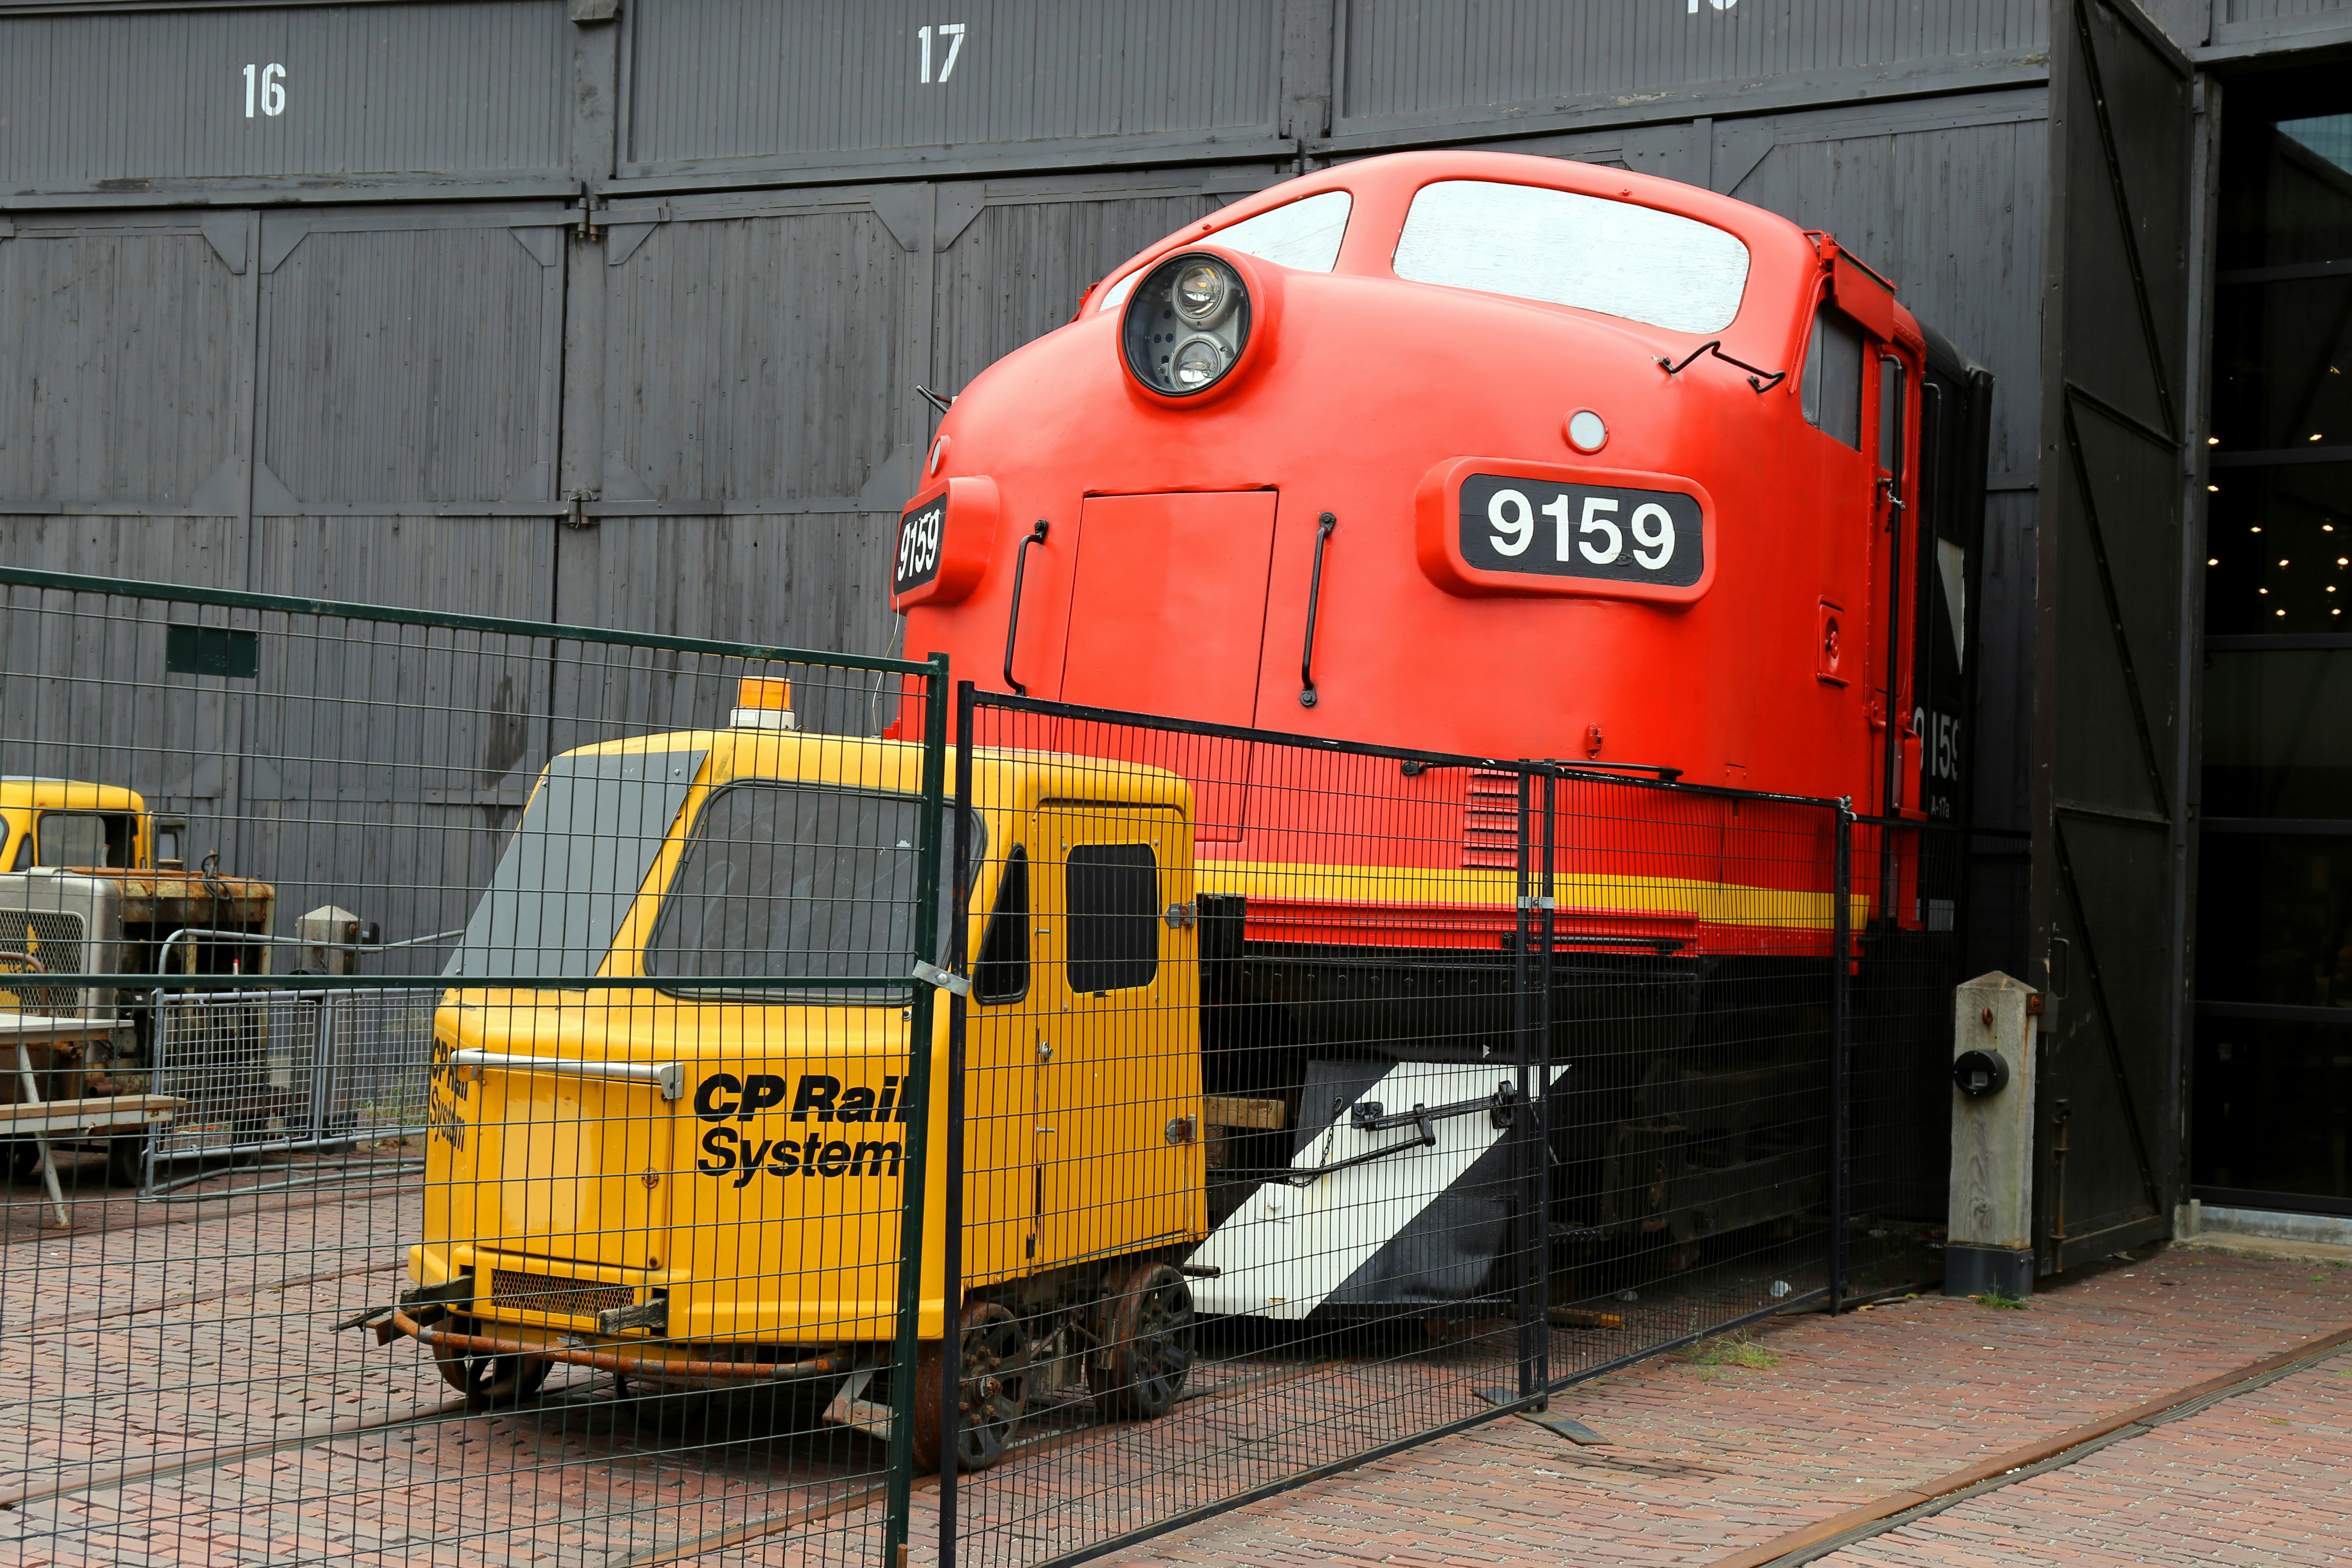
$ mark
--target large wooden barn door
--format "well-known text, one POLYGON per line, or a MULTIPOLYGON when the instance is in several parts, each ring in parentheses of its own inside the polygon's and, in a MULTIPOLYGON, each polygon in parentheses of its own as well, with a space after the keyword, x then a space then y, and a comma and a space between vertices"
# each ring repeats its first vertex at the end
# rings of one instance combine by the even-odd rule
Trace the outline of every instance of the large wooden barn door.
POLYGON ((2168 1233, 2179 1180, 2181 1032, 2185 1016, 2182 691, 2184 546, 2193 519, 2187 484, 2192 416, 2194 171, 2201 113, 2191 68, 2127 3, 2062 0, 2053 15, 2049 268, 2044 293, 2032 922, 2046 999, 2043 1079, 2037 1089, 2037 1238, 2044 1271, 2063 1268, 2168 1233))

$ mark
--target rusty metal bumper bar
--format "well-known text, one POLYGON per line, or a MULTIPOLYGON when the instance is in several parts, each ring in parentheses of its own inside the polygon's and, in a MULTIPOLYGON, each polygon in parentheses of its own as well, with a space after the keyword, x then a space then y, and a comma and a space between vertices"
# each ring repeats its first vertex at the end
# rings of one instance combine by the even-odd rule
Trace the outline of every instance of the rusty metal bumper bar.
POLYGON ((608 1341, 598 1342, 562 1331, 504 1326, 500 1334, 462 1333, 438 1327, 429 1306, 412 1317, 410 1304, 392 1310, 388 1321, 375 1325, 380 1343, 396 1335, 410 1337, 441 1355, 514 1355, 536 1357, 646 1378, 696 1378, 743 1383, 800 1380, 843 1374, 854 1369, 855 1355, 840 1352, 789 1363, 712 1361, 698 1357, 691 1349, 646 1342, 608 1341))

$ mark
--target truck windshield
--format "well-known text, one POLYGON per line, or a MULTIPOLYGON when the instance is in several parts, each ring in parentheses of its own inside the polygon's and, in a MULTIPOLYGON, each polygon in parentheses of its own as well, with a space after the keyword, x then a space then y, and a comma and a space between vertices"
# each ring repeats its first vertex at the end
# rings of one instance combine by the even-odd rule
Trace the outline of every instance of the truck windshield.
POLYGON ((767 781, 738 781, 715 792, 704 806, 663 900, 645 956, 646 973, 677 979, 761 981, 887 979, 892 984, 869 986, 761 984, 757 992, 769 999, 852 1005, 904 1000, 914 961, 943 952, 950 899, 940 900, 941 931, 919 950, 914 932, 921 801, 915 795, 767 781))
POLYGON ((121 868, 130 866, 133 835, 129 816, 80 812, 47 811, 40 815, 37 834, 36 865, 57 868, 121 868))

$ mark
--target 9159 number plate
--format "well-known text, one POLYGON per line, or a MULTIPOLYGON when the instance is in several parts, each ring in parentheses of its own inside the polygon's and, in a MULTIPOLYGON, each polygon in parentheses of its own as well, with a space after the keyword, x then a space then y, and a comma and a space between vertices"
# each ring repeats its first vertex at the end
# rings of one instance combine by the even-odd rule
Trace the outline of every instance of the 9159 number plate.
POLYGON ((902 595, 934 580, 939 574, 949 497, 945 493, 902 514, 894 574, 893 594, 902 595))
POLYGON ((1591 485, 1478 471, 1464 476, 1459 486, 1459 545, 1465 565, 1482 571, 1686 587, 1699 583, 1705 571, 1703 513, 1698 499, 1684 492, 1591 485))

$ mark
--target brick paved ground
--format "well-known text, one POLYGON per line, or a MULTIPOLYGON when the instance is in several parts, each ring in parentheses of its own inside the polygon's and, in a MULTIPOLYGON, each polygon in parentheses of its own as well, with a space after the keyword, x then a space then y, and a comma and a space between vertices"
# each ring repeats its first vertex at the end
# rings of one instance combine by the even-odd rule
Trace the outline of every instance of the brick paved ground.
POLYGON ((1820 1560, 1828 1568, 1947 1568, 1965 1564, 2340 1564, 2352 1558, 2352 1352, 2085 1458, 2073 1466, 1998 1490, 1820 1560))
MULTIPOLYGON (((697 1415, 616 1399, 609 1379, 566 1370, 536 1408, 500 1415, 465 1412, 415 1350, 330 1327, 394 1288, 415 1199, 396 1184, 363 1181, 317 1194, 156 1206, 81 1184, 72 1235, 34 1229, 34 1193, 19 1183, 0 1207, 0 1374, 12 1393, 0 1426, 0 1490, 66 1489, 0 1510, 0 1563, 554 1563, 620 1568, 669 1561, 836 1564, 877 1561, 878 1447, 835 1426, 797 1436, 740 1411, 697 1415)), ((2179 1250, 2088 1271, 2012 1312, 1934 1299, 1769 1322, 1738 1361, 1657 1360, 1581 1384, 1556 1403, 1614 1441, 1583 1449, 1523 1420, 1499 1420, 1127 1552, 1118 1562, 1225 1563, 1621 1562, 1696 1564, 2352 1323, 2352 1266, 2179 1250)), ((1497 1342, 1398 1342, 1372 1355, 1227 1342, 1200 1373, 1201 1394, 1156 1424, 1091 1426, 1081 1400, 1035 1420, 1026 1451, 964 1488, 967 1568, 1013 1568, 1417 1424, 1483 1409, 1474 1390, 1501 1381, 1497 1342)), ((2352 1485, 2351 1354, 1838 1553, 1845 1565, 2049 1561, 2327 1561, 2352 1485)), ((1680 1297, 1647 1289, 1620 1330, 1555 1337, 1556 1365, 1592 1365, 1720 1308, 1736 1281, 1689 1277, 1680 1297)), ((938 1493, 918 1495, 915 1563, 929 1562, 938 1493)))
MULTIPOLYGON (((1499 1421, 1130 1550, 1112 1563, 1286 1565, 1308 1563, 1501 1565, 1578 1562, 1699 1564, 2011 1448, 2352 1324, 2352 1268, 2174 1249, 2138 1262, 2103 1265, 2055 1287, 2021 1312, 1935 1298, 1877 1308, 1834 1323, 1818 1316, 1781 1320, 1755 1337, 1773 1364, 1757 1368, 1656 1361, 1583 1384, 1554 1405, 1612 1439, 1612 1447, 1580 1448, 1524 1420, 1499 1421)), ((2341 1562, 2352 1557, 2352 1351, 2315 1369, 1822 1560, 1843 1567, 2021 1563, 2341 1562)))

